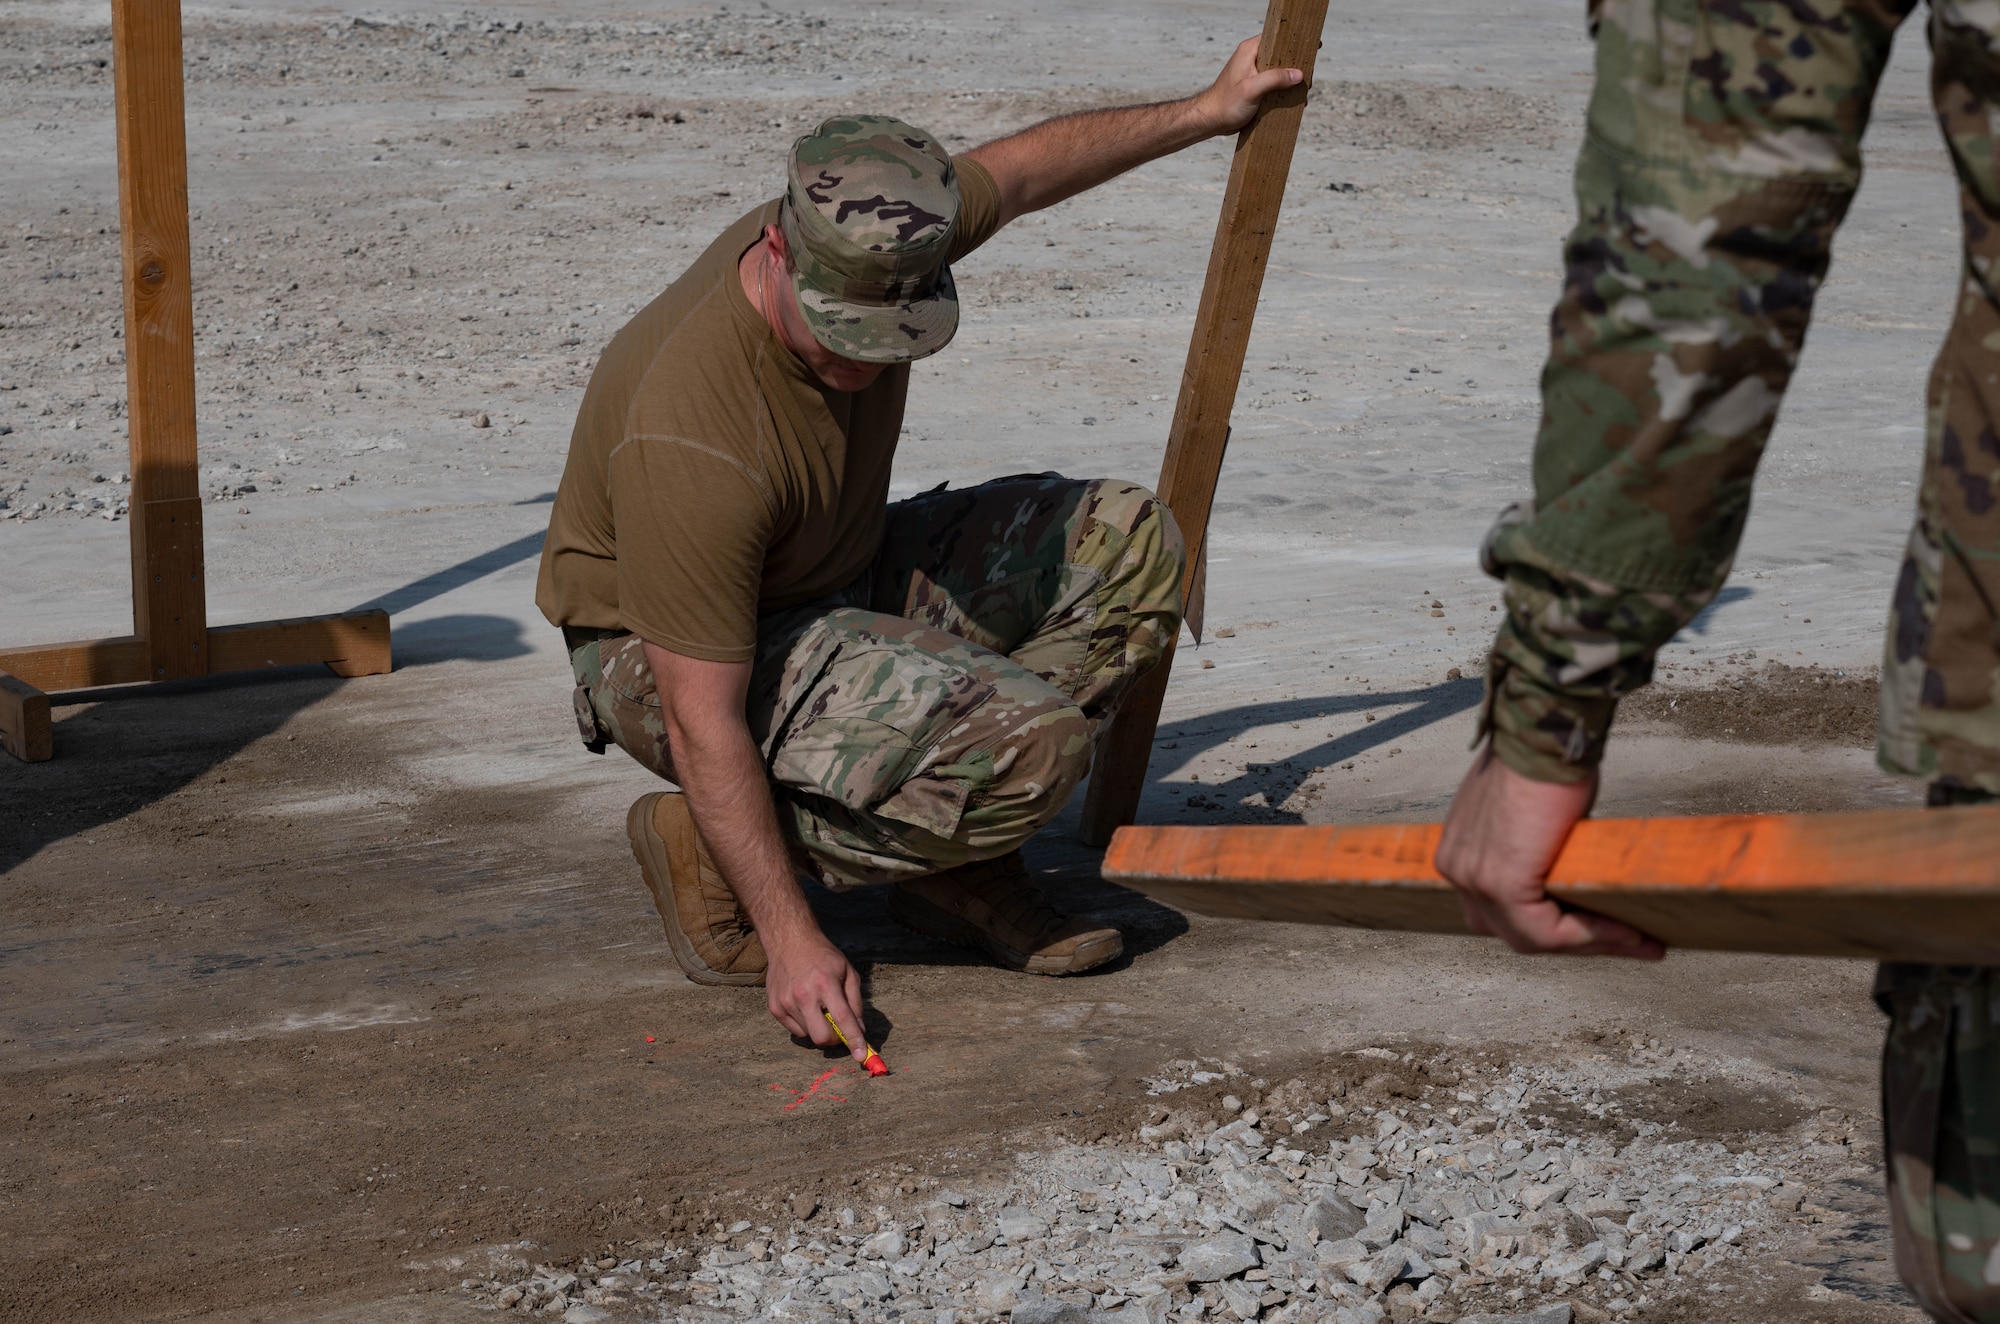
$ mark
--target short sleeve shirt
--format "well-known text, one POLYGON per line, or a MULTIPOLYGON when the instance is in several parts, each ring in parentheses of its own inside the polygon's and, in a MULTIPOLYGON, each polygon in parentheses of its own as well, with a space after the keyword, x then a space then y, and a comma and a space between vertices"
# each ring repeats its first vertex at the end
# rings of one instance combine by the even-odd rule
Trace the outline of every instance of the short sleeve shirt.
MULTIPOLYGON (((711 661, 741 662, 754 656, 757 616, 832 594, 865 573, 883 538, 890 475, 907 397, 909 366, 893 364, 862 392, 826 388, 777 338, 742 290, 738 262, 779 212, 775 199, 745 215, 725 231, 684 274, 618 332, 596 366, 579 410, 543 553, 536 603, 553 624, 629 630, 672 652, 711 661)), ((949 260, 955 263, 998 229, 1001 199, 990 175, 973 160, 954 161, 963 201, 949 260)))

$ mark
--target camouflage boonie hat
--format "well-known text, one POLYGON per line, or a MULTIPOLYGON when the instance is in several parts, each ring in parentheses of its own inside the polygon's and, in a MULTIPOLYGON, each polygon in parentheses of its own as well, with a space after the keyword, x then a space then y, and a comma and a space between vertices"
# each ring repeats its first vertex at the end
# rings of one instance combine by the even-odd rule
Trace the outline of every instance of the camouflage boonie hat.
POLYGON ((819 343, 838 355, 863 362, 898 363, 925 357, 948 345, 959 321, 956 289, 944 261, 959 218, 960 193, 950 157, 931 135, 886 115, 831 118, 793 144, 780 223, 796 269, 794 288, 806 323, 819 343))

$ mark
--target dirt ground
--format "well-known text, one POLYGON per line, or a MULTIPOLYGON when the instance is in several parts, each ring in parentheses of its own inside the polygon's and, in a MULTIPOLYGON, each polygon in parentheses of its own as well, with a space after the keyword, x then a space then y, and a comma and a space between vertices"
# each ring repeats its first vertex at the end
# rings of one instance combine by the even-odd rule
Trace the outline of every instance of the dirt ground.
MULTIPOLYGON (((1102 884, 1068 814, 1030 852, 1051 890, 1126 927, 1128 958, 1076 981, 1013 977, 894 928, 874 894, 816 897, 830 931, 862 967, 894 1079, 785 1109, 827 1064, 775 1030, 756 990, 697 990, 675 974, 618 827, 646 774, 576 745, 562 650, 530 602, 535 557, 575 403, 598 347, 725 224, 774 189, 787 143, 834 109, 891 110, 966 145, 1053 112, 1192 90, 1262 13, 1255 3, 665 5, 527 4, 389 11, 290 1, 188 8, 190 147, 211 617, 219 623, 378 604, 395 614, 397 671, 354 682, 305 671, 66 700, 53 763, 0 765, 0 1253, 11 1316, 44 1320, 453 1320, 479 1309, 453 1266, 484 1247, 529 1242, 548 1264, 783 1214, 801 1191, 897 1208, 940 1180, 980 1181, 1051 1138, 1129 1138, 1164 1062, 1224 1058, 1277 1080, 1364 1045, 1434 1044, 1585 1070, 1604 1034, 1655 1038, 1729 1067, 1740 1085, 1703 1122, 1719 1140, 1851 1118, 1853 1160, 1779 1249, 1631 1318, 1903 1324, 1920 1318, 1893 1283, 1871 1139, 1878 1019, 1861 965, 1677 953, 1662 967, 1523 961, 1483 943, 1249 925, 1184 916, 1102 884)), ((1206 644, 1178 670, 1143 811, 1148 821, 1249 822, 1437 818, 1463 768, 1475 707, 1494 594, 1471 555, 1488 520, 1527 487, 1536 381, 1590 54, 1572 2, 1335 7, 1277 245, 1216 515, 1206 644)), ((1663 658, 1661 685, 1622 716, 1601 809, 1616 814, 1917 804, 1919 789, 1875 772, 1867 745, 1875 659, 1921 448, 1921 379, 1950 302, 1956 245, 1949 171, 1931 133, 1919 40, 1904 39, 1870 128, 1871 173, 1841 242, 1731 588, 1663 658)), ((88 637, 127 629, 122 388, 108 32, 94 5, 14 2, 0 20, 0 644, 88 637)), ((1226 169, 1227 144, 1206 144, 1009 229, 959 271, 965 330, 917 374, 895 492, 1042 469, 1154 475, 1226 169)), ((1631 1086, 1627 1104, 1688 1113, 1669 1089, 1631 1086)))

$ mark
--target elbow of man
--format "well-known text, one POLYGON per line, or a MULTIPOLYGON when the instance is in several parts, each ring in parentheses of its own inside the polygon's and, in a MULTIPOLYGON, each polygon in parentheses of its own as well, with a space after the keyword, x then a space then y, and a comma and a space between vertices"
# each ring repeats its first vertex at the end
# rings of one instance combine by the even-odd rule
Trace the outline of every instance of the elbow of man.
POLYGON ((686 790, 691 780, 699 782, 704 771, 714 771, 726 767, 741 768, 746 759, 761 766, 761 759, 744 714, 724 702, 703 700, 674 702, 664 692, 661 697, 659 730, 650 734, 662 744, 662 763, 671 779, 686 790))
POLYGON ((690 755, 711 752, 736 745, 749 739, 747 720, 741 712, 731 711, 725 704, 701 701, 674 703, 663 695, 661 705, 661 722, 664 734, 673 747, 690 755))

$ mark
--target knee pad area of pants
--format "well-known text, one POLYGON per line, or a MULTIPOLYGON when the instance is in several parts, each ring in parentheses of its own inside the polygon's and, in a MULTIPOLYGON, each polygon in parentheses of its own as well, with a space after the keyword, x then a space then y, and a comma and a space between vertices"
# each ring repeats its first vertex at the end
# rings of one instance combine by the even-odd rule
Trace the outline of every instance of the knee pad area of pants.
POLYGON ((1045 825, 1059 813, 1090 768, 1091 746, 1089 726, 1080 709, 1069 705, 1037 714, 1031 722, 991 744, 992 776, 973 791, 965 816, 965 831, 977 834, 1011 830, 1026 835, 1045 825))

